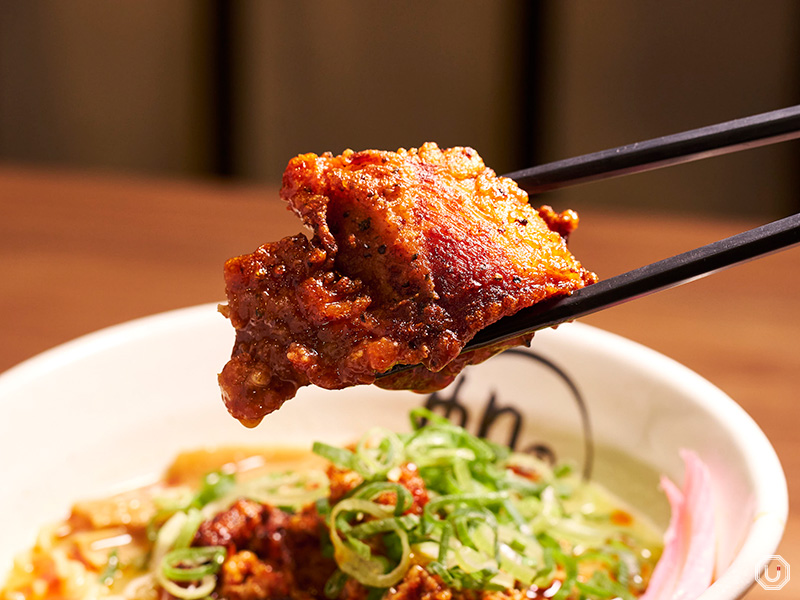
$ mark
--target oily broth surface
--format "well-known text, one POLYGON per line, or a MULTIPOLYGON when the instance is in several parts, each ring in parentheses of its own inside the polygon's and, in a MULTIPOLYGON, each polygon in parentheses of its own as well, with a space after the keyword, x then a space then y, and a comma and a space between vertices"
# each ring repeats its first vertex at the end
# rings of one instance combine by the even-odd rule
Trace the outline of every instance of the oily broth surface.
MULTIPOLYGON (((158 482, 108 497, 75 502, 69 519, 54 526, 43 529, 34 548, 17 559, 5 587, 0 589, 0 600, 50 600, 54 598, 75 599, 92 597, 100 587, 98 577, 111 556, 107 540, 123 540, 128 534, 131 541, 119 549, 119 557, 129 565, 140 564, 140 568, 128 568, 118 573, 110 591, 117 595, 143 575, 149 550, 143 528, 155 510, 155 499, 176 490, 197 489, 204 476, 211 472, 235 473, 238 481, 244 482, 273 473, 324 471, 329 464, 327 460, 304 448, 290 447, 266 447, 224 446, 185 451, 179 454, 167 468, 158 482), (81 572, 82 565, 77 565, 64 577, 64 560, 49 561, 59 552, 59 547, 74 548, 75 538, 81 538, 80 553, 87 571, 81 572), (60 577, 65 580, 54 589, 43 589, 37 580, 51 581, 60 577)), ((662 529, 653 524, 659 520, 639 509, 645 504, 623 501, 602 484, 592 483, 592 501, 599 504, 598 509, 618 508, 631 517, 635 531, 642 539, 659 540, 662 529)), ((642 465, 633 472, 636 478, 643 476, 642 465)), ((578 494, 576 500, 580 502, 583 494, 578 494)), ((145 592, 140 598, 151 598, 145 592)))
POLYGON ((313 469, 324 469, 328 462, 307 449, 295 447, 266 447, 224 446, 216 448, 204 448, 185 451, 179 454, 166 470, 162 479, 169 485, 196 485, 204 475, 212 471, 219 470, 236 474, 242 480, 254 478, 270 473, 290 471, 303 471, 313 469))
MULTIPOLYGON (((118 594, 144 574, 150 546, 147 540, 146 526, 156 509, 154 500, 175 491, 198 488, 204 476, 211 472, 235 473, 238 481, 246 481, 270 474, 297 471, 324 470, 327 462, 307 449, 292 447, 263 447, 224 446, 185 451, 179 454, 156 482, 104 497, 82 499, 75 502, 67 519, 44 527, 39 531, 33 547, 18 554, 9 573, 0 573, 0 600, 70 600, 96 597, 107 593, 98 576, 104 572, 112 555, 112 544, 119 544, 116 556, 130 567, 121 570, 108 590, 113 594, 118 594)), ((145 590, 137 598, 149 599, 158 597, 145 590)))

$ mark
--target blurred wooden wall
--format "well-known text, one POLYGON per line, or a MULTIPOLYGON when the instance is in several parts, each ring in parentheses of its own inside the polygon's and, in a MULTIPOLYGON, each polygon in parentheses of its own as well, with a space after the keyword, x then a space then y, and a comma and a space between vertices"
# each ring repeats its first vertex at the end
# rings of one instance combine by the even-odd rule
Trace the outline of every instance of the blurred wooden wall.
MULTIPOLYGON (((442 145, 471 144, 500 172, 800 103, 800 4, 793 0, 703 0, 508 1, 464 0, 369 2, 362 0, 239 0, 233 3, 211 0, 0 0, 0 157, 2 161, 124 171, 173 176, 221 176, 276 183, 288 158, 298 152, 373 147, 392 149, 434 140, 442 145)), ((775 216, 800 209, 800 147, 794 143, 578 188, 546 196, 553 204, 775 216)))
POLYGON ((191 0, 126 0, 110 2, 103 0, 0 0, 0 159, 17 162, 125 170, 162 174, 201 174, 213 168, 206 124, 212 120, 210 60, 205 41, 204 11, 191 0))
POLYGON ((504 172, 516 164, 522 133, 518 128, 525 75, 520 50, 523 32, 520 21, 527 17, 523 2, 480 2, 457 0, 382 2, 343 0, 335 2, 266 2, 247 0, 235 4, 234 20, 241 28, 235 43, 236 65, 248 65, 237 74, 241 87, 235 101, 240 172, 248 177, 279 178, 288 157, 301 152, 370 148, 395 149, 435 141, 441 146, 472 145, 482 153, 487 163, 504 172))
MULTIPOLYGON (((793 0, 744 1, 710 0, 614 0, 602 2, 546 2, 544 112, 546 116, 541 132, 543 160, 553 160, 626 144, 793 105, 800 104, 800 3, 793 0)), ((604 204, 643 209, 780 216, 800 210, 800 141, 796 141, 572 189, 555 195, 554 201, 572 206, 604 204)))

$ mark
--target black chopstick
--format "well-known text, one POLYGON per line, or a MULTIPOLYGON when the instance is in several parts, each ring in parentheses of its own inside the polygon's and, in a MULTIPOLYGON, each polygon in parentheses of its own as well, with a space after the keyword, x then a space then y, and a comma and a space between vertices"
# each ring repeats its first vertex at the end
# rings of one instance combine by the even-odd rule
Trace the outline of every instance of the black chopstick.
POLYGON ((554 301, 537 304, 500 320, 478 332, 462 351, 467 351, 486 346, 524 334, 563 323, 669 288, 674 287, 741 263, 800 244, 800 213, 785 218, 601 281, 554 301))
MULTIPOLYGON (((492 345, 522 335, 570 321, 667 288, 673 287, 749 260, 800 244, 800 213, 608 279, 579 290, 568 296, 551 301, 542 302, 504 318, 481 330, 467 343, 462 352, 492 345)), ((765 113, 542 165, 504 175, 530 194, 661 168, 789 140, 800 138, 800 105, 765 113)), ((383 377, 410 368, 414 365, 399 365, 378 377, 383 377)))
POLYGON ((530 194, 641 172, 789 140, 800 137, 800 105, 798 105, 667 136, 550 163, 510 173, 505 176, 516 181, 520 187, 530 194))
MULTIPOLYGON (((570 321, 656 292, 692 281, 726 268, 800 244, 800 213, 782 219, 607 279, 578 290, 570 295, 537 304, 504 318, 481 330, 466 344, 462 352, 470 351, 570 321)), ((378 377, 385 376, 408 369, 412 365, 399 365, 378 377)))

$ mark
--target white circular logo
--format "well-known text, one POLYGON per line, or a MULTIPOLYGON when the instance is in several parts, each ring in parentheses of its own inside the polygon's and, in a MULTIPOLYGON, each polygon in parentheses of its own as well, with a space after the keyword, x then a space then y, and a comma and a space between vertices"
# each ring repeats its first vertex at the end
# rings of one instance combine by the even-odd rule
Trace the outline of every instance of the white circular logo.
POLYGON ((790 579, 790 565, 781 555, 772 555, 765 558, 764 562, 755 566, 755 580, 760 586, 766 590, 779 590, 783 588, 790 579))

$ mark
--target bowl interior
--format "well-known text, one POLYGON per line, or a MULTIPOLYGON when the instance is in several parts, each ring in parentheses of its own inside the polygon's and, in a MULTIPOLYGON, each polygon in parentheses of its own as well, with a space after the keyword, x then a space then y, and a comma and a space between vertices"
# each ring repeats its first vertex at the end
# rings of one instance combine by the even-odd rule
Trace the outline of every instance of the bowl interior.
POLYGON ((365 387, 335 392, 306 388, 254 430, 245 429, 227 415, 220 399, 215 376, 229 356, 233 330, 210 304, 143 319, 95 333, 40 355, 0 376, 0 452, 5 480, 0 499, 0 572, 6 573, 14 554, 31 544, 39 527, 64 516, 73 501, 114 492, 153 480, 179 451, 204 446, 229 445, 287 445, 309 447, 312 440, 347 443, 375 424, 405 431, 409 409, 426 404, 471 430, 524 450, 550 454, 570 461, 665 526, 669 509, 657 486, 662 473, 681 484, 683 468, 678 452, 682 447, 695 450, 711 469, 718 519, 717 580, 702 598, 738 598, 752 585, 754 568, 775 550, 782 534, 787 508, 786 484, 781 466, 770 444, 752 420, 723 392, 681 365, 640 345, 584 325, 572 324, 537 334, 531 351, 511 351, 470 369, 448 389, 430 396, 365 387))

